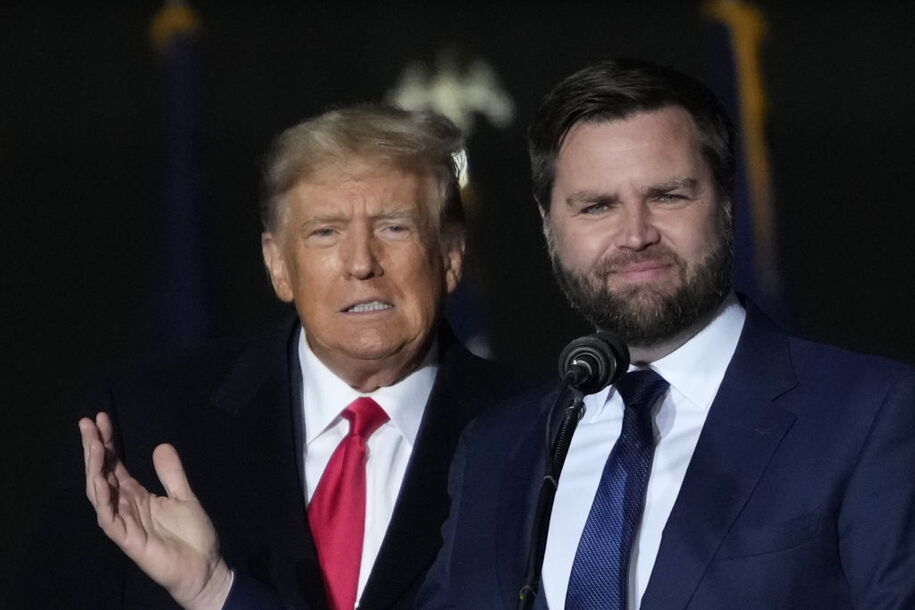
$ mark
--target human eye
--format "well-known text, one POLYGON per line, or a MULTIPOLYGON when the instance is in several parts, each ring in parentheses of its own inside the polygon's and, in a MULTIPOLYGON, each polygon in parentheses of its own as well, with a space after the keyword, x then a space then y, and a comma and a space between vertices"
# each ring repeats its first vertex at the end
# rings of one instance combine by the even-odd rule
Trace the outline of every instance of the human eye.
POLYGON ((308 241, 318 244, 325 244, 333 241, 337 234, 336 228, 329 226, 316 226, 305 231, 305 236, 308 241))
POLYGON ((612 204, 607 201, 597 201, 595 202, 591 202, 583 206, 580 211, 581 214, 590 215, 599 215, 608 211, 612 208, 612 204))
POLYGON ((380 226, 379 231, 384 237, 391 239, 404 239, 413 234, 413 228, 409 222, 393 221, 391 222, 387 222, 380 226))
POLYGON ((663 192, 657 194, 654 199, 660 203, 678 203, 686 201, 689 199, 686 195, 680 193, 672 192, 663 192))

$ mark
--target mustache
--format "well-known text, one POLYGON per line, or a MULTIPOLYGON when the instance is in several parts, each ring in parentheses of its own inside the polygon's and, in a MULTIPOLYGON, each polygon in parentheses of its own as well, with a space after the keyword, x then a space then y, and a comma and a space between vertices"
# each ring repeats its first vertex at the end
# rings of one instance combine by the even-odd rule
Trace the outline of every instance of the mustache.
POLYGON ((675 266, 681 269, 685 269, 686 263, 682 258, 666 247, 658 245, 641 251, 626 251, 605 258, 598 262, 592 270, 593 274, 603 280, 620 270, 620 268, 636 264, 653 263, 675 266))

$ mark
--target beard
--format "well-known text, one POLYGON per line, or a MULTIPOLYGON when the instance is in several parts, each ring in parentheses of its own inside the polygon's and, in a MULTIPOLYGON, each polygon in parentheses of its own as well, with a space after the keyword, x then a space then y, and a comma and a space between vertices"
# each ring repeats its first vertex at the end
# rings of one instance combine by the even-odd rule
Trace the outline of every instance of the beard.
POLYGON ((664 246, 654 246, 639 252, 632 251, 627 254, 603 261, 587 274, 565 268, 557 254, 551 233, 547 231, 548 248, 555 276, 560 288, 573 308, 598 329, 610 332, 632 346, 652 347, 670 339, 694 325, 714 311, 730 290, 730 271, 732 255, 729 239, 723 237, 704 259, 692 265, 664 246), (679 281, 675 287, 669 283, 631 285, 611 290, 607 280, 619 267, 646 261, 659 262, 670 265, 677 271, 679 281))

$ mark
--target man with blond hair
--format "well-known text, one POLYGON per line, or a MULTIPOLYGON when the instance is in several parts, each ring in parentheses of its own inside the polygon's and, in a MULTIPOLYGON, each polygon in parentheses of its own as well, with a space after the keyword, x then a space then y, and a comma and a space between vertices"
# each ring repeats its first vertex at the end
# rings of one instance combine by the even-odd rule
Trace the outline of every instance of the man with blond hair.
POLYGON ((442 323, 443 302, 460 280, 464 246, 464 228, 455 158, 462 145, 459 130, 438 114, 370 105, 335 109, 286 130, 276 141, 266 167, 266 196, 261 207, 263 260, 278 298, 294 305, 297 315, 271 332, 249 339, 224 341, 171 356, 130 363, 104 377, 86 403, 86 416, 80 422, 85 462, 85 489, 100 527, 124 552, 104 540, 70 490, 63 493, 56 512, 68 511, 58 546, 61 561, 47 560, 56 577, 44 578, 44 587, 56 588, 44 608, 69 599, 69 607, 132 608, 221 607, 231 587, 236 598, 264 591, 280 603, 313 608, 408 608, 441 544, 439 530, 447 514, 446 476, 459 433, 470 418, 493 402, 504 382, 500 371, 464 350, 442 323), (181 518, 202 513, 205 536, 184 540, 181 518))

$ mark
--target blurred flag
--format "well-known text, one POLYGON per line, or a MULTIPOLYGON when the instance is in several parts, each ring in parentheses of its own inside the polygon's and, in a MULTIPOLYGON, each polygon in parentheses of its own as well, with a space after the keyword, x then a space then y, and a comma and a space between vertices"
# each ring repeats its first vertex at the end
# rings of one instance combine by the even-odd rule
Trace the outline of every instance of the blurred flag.
POLYGON ((716 22, 712 49, 713 55, 709 64, 709 81, 735 121, 738 134, 738 168, 734 202, 735 228, 733 277, 735 287, 750 296, 773 316, 786 323, 789 313, 782 297, 778 260, 776 224, 771 175, 765 132, 766 101, 760 56, 760 48, 765 32, 765 21, 760 11, 750 3, 739 0, 707 0, 702 7, 704 14, 716 22))
POLYGON ((168 0, 154 16, 149 29, 150 40, 160 59, 163 85, 164 135, 163 184, 157 224, 155 277, 150 304, 150 319, 153 342, 171 345, 183 345, 208 337, 214 326, 213 312, 210 301, 209 283, 198 147, 199 125, 199 71, 197 49, 200 20, 191 7, 183 0, 168 0))

